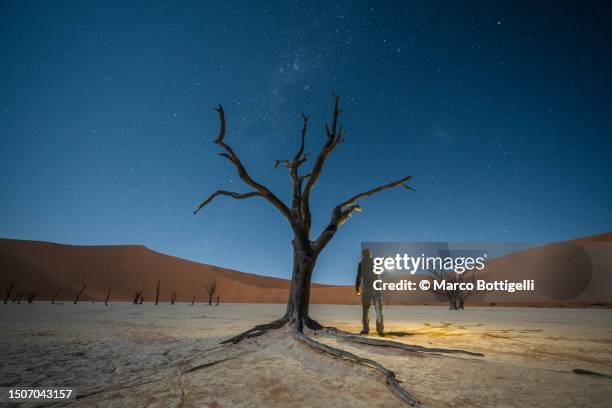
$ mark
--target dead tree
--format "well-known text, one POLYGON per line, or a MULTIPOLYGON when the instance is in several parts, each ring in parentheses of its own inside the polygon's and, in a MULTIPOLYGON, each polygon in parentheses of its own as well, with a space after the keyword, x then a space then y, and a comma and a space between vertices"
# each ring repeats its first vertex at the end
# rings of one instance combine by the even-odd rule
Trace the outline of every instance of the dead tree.
POLYGON ((195 297, 196 299, 195 294, 192 299, 192 301, 191 305, 193 306, 195 303, 195 297))
POLYGON ((81 295, 84 291, 86 288, 86 284, 83 284, 83 286, 76 295, 74 301, 75 306, 78 302, 81 295))
POLYGON ((158 305, 160 292, 160 280, 158 280, 157 283, 156 290, 156 294, 155 305, 158 305))
MULTIPOLYGON (((340 331, 333 328, 325 328, 309 316, 310 289, 312 273, 319 256, 335 235, 341 225, 355 213, 363 210, 359 204, 362 200, 383 191, 399 187, 413 190, 407 183, 411 176, 405 176, 389 183, 380 185, 349 197, 332 208, 331 215, 326 227, 317 236, 311 237, 312 218, 310 203, 311 195, 327 160, 344 139, 345 129, 337 123, 341 113, 338 96, 334 95, 331 124, 324 123, 325 142, 314 161, 312 168, 309 172, 300 172, 301 166, 309 159, 305 150, 305 140, 309 118, 302 113, 303 126, 300 135, 299 147, 290 159, 275 160, 275 167, 285 166, 288 170, 292 186, 291 204, 287 204, 275 195, 270 189, 254 179, 244 166, 235 150, 225 141, 226 125, 224 110, 220 104, 216 109, 219 117, 220 130, 215 142, 223 150, 219 155, 229 161, 242 181, 251 188, 247 192, 217 190, 196 207, 194 215, 218 197, 223 196, 239 200, 259 197, 271 204, 288 222, 293 234, 293 269, 286 311, 280 318, 267 324, 262 324, 223 342, 236 344, 244 339, 261 335, 270 330, 281 328, 288 323, 292 328, 293 338, 319 351, 375 368, 384 375, 392 392, 404 401, 412 405, 419 405, 418 400, 404 389, 395 378, 395 374, 378 363, 316 341, 302 333, 304 326, 316 331, 344 337, 349 342, 350 338, 340 331)), ((385 341, 386 347, 399 347, 397 342, 385 341)))
POLYGON ((104 306, 108 306, 108 302, 110 298, 111 293, 111 289, 113 288, 109 287, 105 300, 104 304, 106 305, 104 306))
POLYGON ((338 96, 334 96, 332 119, 331 125, 325 124, 326 141, 318 155, 310 172, 305 174, 300 174, 299 169, 309 158, 305 151, 305 138, 307 130, 308 117, 302 114, 303 123, 298 150, 291 159, 275 160, 275 167, 282 165, 288 169, 293 189, 291 205, 288 206, 266 187, 253 179, 242 163, 235 151, 225 141, 226 122, 223 108, 220 104, 216 109, 219 115, 220 131, 215 143, 224 150, 220 155, 229 161, 235 168, 242 181, 254 190, 244 193, 218 190, 205 199, 193 212, 197 213, 219 196, 226 196, 236 199, 246 199, 260 196, 275 207, 288 222, 293 234, 293 271, 289 296, 285 314, 278 321, 273 323, 270 328, 288 323, 301 332, 305 324, 308 328, 321 329, 309 316, 310 285, 313 270, 320 254, 335 235, 339 227, 355 213, 362 210, 358 203, 362 200, 382 191, 397 187, 403 187, 412 190, 406 183, 412 176, 405 176, 392 182, 375 187, 351 197, 333 207, 328 225, 315 239, 311 238, 312 217, 310 207, 310 196, 321 174, 327 159, 340 143, 344 140, 345 129, 337 123, 341 113, 338 96))
POLYGON ((434 270, 430 269, 429 271, 434 277, 433 281, 438 282, 444 288, 440 289, 436 289, 433 282, 429 290, 433 293, 440 299, 445 299, 449 305, 449 310, 463 310, 465 301, 473 294, 478 291, 474 290, 462 289, 459 285, 470 283, 475 287, 475 275, 474 270, 468 278, 467 272, 463 273, 449 272, 443 269, 439 270, 434 270))
POLYGON ((9 281, 9 286, 8 286, 4 300, 4 304, 8 304, 7 303, 10 297, 12 291, 14 287, 14 286, 12 281, 9 281))
POLYGON ((208 298, 209 298, 208 302, 209 306, 212 305, 213 297, 216 291, 217 287, 216 281, 213 277, 205 287, 208 294, 208 298))
POLYGON ((176 290, 174 290, 171 299, 171 304, 174 305, 176 300, 178 297, 176 290))
POLYGON ((139 291, 135 291, 133 298, 133 304, 136 305, 137 305, 139 301, 142 294, 142 290, 137 290, 139 291))
POLYGON ((216 302, 215 306, 218 306, 220 301, 220 296, 217 296, 216 302))
POLYGON ((54 294, 54 295, 52 296, 51 303, 54 304, 57 297, 61 291, 61 290, 58 289, 54 294))
POLYGON ((28 291, 27 294, 27 303, 31 304, 36 296, 36 293, 34 292, 28 291))

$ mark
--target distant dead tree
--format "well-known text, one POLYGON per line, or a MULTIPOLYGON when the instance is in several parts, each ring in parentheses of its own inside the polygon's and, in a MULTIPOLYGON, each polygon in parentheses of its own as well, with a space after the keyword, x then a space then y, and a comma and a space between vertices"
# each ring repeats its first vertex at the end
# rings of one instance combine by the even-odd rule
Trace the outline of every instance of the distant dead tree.
POLYGON ((215 306, 218 306, 220 301, 220 296, 217 296, 217 298, 215 306))
POLYGON ((53 305, 55 302, 55 300, 61 291, 61 290, 58 289, 54 294, 52 297, 51 302, 53 305))
POLYGON ((433 281, 436 281, 440 283, 444 283, 444 287, 441 289, 435 289, 432 281, 432 284, 429 290, 440 298, 448 300, 449 310, 463 310, 465 301, 473 294, 478 291, 474 289, 470 290, 458 288, 458 284, 470 283, 475 286, 475 274, 472 270, 470 277, 466 276, 467 272, 462 273, 450 272, 443 269, 439 270, 434 270, 430 269, 429 271, 434 277, 433 281))
POLYGON ((160 280, 157 281, 156 292, 155 305, 158 305, 160 292, 160 280))
POLYGON ((14 286, 12 281, 9 281, 9 286, 8 286, 4 300, 4 304, 8 304, 7 303, 10 297, 12 291, 14 287, 14 286))
POLYGON ((213 277, 205 287, 208 294, 209 300, 208 302, 209 306, 213 304, 212 303, 213 297, 217 289, 217 286, 216 281, 213 277))
POLYGON ((36 297, 36 294, 37 293, 28 291, 27 294, 27 303, 33 303, 34 298, 36 297))
POLYGON ((20 301, 22 294, 22 292, 21 291, 16 293, 12 300, 12 303, 16 303, 18 300, 19 299, 20 301))
POLYGON ((195 297, 196 299, 195 294, 192 299, 192 301, 191 305, 193 306, 195 303, 195 297))
POLYGON ((176 300, 178 297, 176 290, 174 290, 171 299, 171 304, 174 305, 176 300))
POLYGON ((78 302, 81 295, 84 291, 86 289, 86 285, 84 282, 83 286, 76 295, 74 301, 75 306, 78 302))
POLYGON ((139 291, 135 291, 133 298, 133 304, 136 305, 137 305, 139 301, 142 294, 142 290, 137 290, 139 291))
POLYGON ((109 287, 105 300, 104 304, 106 305, 104 306, 108 306, 108 302, 110 298, 111 293, 111 289, 113 288, 109 287))

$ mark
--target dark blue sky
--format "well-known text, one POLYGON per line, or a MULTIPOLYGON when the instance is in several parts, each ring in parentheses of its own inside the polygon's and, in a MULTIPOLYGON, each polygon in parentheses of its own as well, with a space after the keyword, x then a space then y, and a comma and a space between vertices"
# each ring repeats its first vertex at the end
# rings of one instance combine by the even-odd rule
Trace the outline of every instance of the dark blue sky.
POLYGON ((288 201, 290 190, 286 169, 273 170, 273 161, 295 152, 303 110, 312 118, 306 148, 313 156, 323 143, 322 121, 329 116, 332 90, 341 94, 347 138, 330 159, 313 195, 316 233, 328 219, 331 207, 357 192, 407 174, 413 175, 416 194, 400 188, 363 201, 364 210, 344 225, 321 258, 313 279, 328 283, 351 283, 361 241, 553 241, 612 230, 612 66, 612 12, 596 2, 502 3, 382 2, 293 2, 142 2, 2 2, 0 9, 0 236, 78 244, 143 244, 161 252, 256 273, 288 277, 291 269, 290 229, 283 218, 263 200, 219 199, 196 217, 191 212, 200 200, 218 188, 247 191, 213 142, 219 127, 213 105, 223 102, 228 118, 227 142, 234 146, 253 175, 288 201))

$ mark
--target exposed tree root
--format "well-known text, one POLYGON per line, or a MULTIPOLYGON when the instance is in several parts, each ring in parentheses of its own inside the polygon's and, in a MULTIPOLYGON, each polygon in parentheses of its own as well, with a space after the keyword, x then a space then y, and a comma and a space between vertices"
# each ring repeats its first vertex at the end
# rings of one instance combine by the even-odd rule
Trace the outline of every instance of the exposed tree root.
POLYGON ((274 329, 278 329, 284 326, 289 320, 284 317, 266 324, 258 325, 238 335, 226 340, 222 341, 221 344, 226 344, 230 343, 235 344, 245 339, 259 336, 265 333, 270 330, 274 329))
POLYGON ((180 373, 182 375, 190 373, 201 369, 206 368, 237 358, 239 355, 231 357, 230 357, 210 362, 194 366, 180 373))
POLYGON ((293 329, 292 334, 295 339, 317 350, 338 358, 342 358, 367 366, 376 370, 383 374, 392 393, 411 406, 420 407, 420 403, 415 397, 402 387, 396 378, 394 372, 386 368, 377 362, 366 358, 362 358, 350 352, 335 348, 322 343, 318 342, 307 336, 297 329, 293 329))
MULTIPOLYGON (((350 352, 335 348, 319 342, 307 336, 301 331, 301 327, 305 326, 315 331, 331 330, 348 335, 351 334, 334 328, 326 328, 311 318, 305 318, 301 324, 293 323, 292 333, 293 338, 319 351, 329 354, 338 358, 343 358, 374 369, 383 374, 389 387, 393 394, 411 406, 420 407, 420 403, 416 398, 400 385, 400 383, 396 378, 394 372, 386 368, 379 363, 373 360, 360 357, 350 352)), ((287 318, 284 317, 266 324, 258 325, 238 335, 226 340, 222 341, 221 344, 236 344, 245 339, 262 335, 270 330, 279 329, 289 322, 287 318)), ((217 363, 207 363, 201 368, 212 365, 217 363)))
MULTIPOLYGON (((383 374, 392 393, 405 402, 412 406, 420 406, 420 402, 416 398, 400 385, 393 372, 374 360, 360 357, 350 352, 321 343, 305 335, 301 330, 303 326, 313 330, 314 334, 327 334, 343 340, 371 346, 394 348, 417 353, 434 353, 463 354, 473 356, 483 356, 485 354, 456 349, 433 348, 359 336, 333 327, 325 327, 307 316, 301 323, 293 323, 292 334, 295 339, 317 350, 339 358, 347 359, 374 369, 383 374)), ((269 323, 258 325, 236 336, 221 342, 223 344, 236 344, 245 339, 262 335, 270 330, 278 329, 290 322, 284 317, 269 323)), ((203 367, 211 365, 216 363, 206 363, 203 367)), ((408 334, 400 332, 401 336, 408 334)))
POLYGON ((325 328, 317 332, 331 335, 341 339, 341 340, 379 347, 387 347, 399 349, 407 351, 423 353, 435 353, 458 354, 463 354, 473 356, 485 356, 481 353, 457 349, 432 348, 416 345, 408 344, 387 340, 378 339, 354 335, 346 332, 340 331, 334 328, 325 328))
POLYGON ((578 369, 573 369, 572 372, 577 374, 594 376, 599 377, 605 378, 612 379, 611 375, 595 372, 588 370, 582 369, 576 368, 578 369))
POLYGON ((195 355, 189 358, 177 361, 172 364, 174 366, 178 368, 184 367, 188 365, 193 361, 206 355, 215 352, 223 350, 231 346, 231 344, 227 344, 219 347, 210 348, 202 351, 202 352, 195 355))
MULTIPOLYGON (((368 345, 380 347, 386 347, 395 348, 407 351, 425 353, 463 354, 473 356, 483 356, 485 354, 457 349, 432 348, 416 345, 407 344, 388 340, 377 339, 361 336, 332 327, 324 327, 314 320, 310 319, 312 323, 306 326, 315 331, 315 334, 328 334, 339 338, 343 340, 368 345)), ((401 331, 402 335, 406 335, 407 334, 401 331)))

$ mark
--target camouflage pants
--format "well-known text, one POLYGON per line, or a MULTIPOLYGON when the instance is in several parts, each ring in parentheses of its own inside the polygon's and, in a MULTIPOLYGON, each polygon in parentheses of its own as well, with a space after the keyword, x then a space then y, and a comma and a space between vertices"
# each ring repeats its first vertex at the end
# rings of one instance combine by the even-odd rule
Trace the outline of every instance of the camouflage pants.
POLYGON ((377 333, 382 334, 384 330, 382 308, 382 296, 381 292, 362 292, 362 316, 363 330, 369 333, 369 313, 371 304, 374 303, 376 315, 376 327, 377 333))

